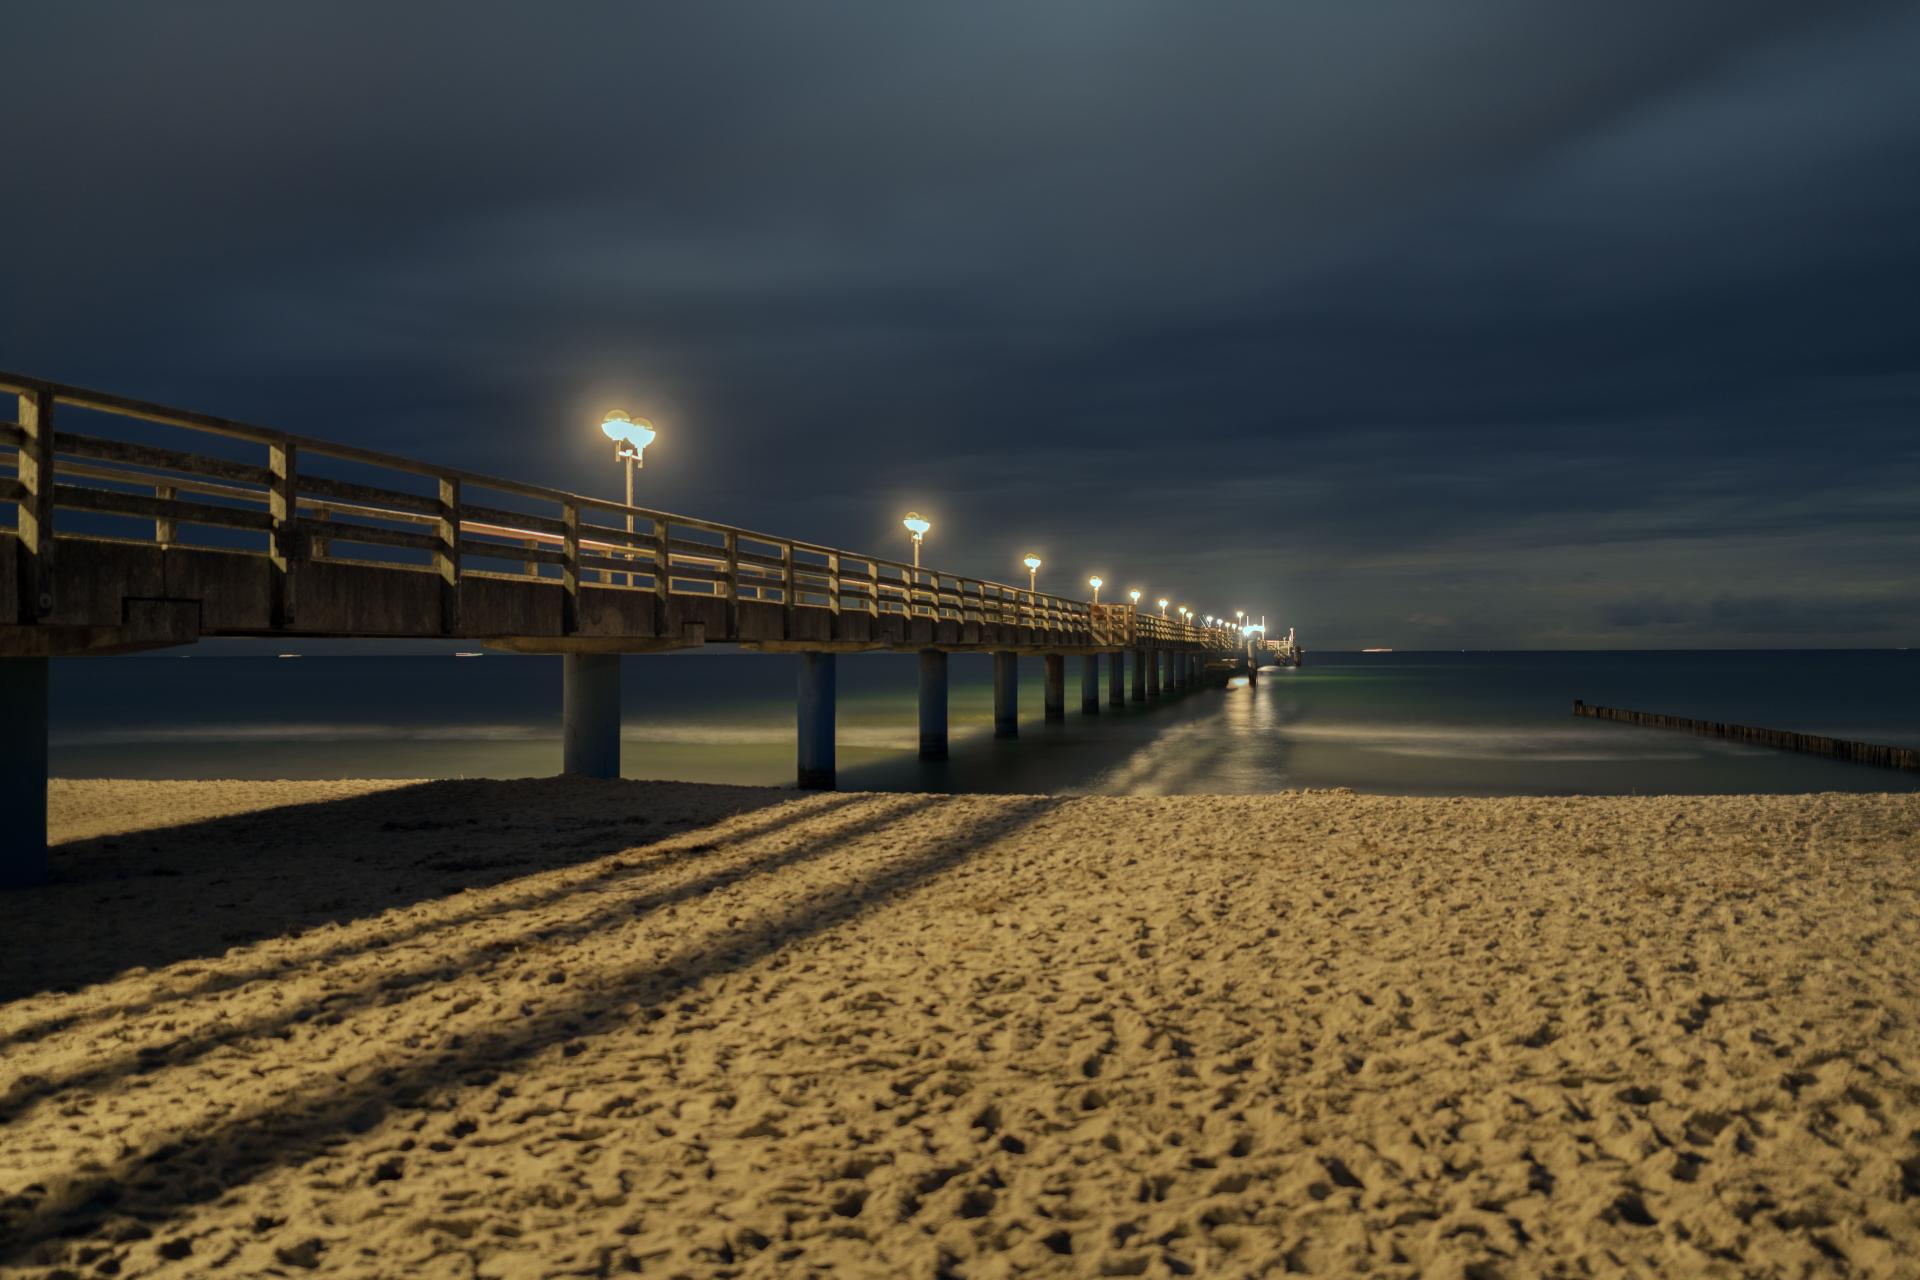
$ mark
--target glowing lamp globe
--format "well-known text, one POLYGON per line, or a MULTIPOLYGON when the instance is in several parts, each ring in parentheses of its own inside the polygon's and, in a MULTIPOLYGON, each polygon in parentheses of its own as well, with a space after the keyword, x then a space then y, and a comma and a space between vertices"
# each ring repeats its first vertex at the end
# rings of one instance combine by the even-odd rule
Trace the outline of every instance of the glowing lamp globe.
POLYGON ((639 458, 656 438, 656 432, 648 420, 631 418, 625 411, 616 409, 608 413, 601 424, 602 432, 619 447, 619 452, 639 458))

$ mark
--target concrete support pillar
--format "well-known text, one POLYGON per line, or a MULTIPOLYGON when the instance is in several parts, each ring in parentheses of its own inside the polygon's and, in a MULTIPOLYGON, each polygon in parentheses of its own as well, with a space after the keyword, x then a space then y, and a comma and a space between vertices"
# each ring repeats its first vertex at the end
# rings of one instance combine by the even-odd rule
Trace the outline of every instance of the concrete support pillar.
POLYGON ((1190 655, 1190 683, 1197 688, 1204 684, 1205 678, 1205 657, 1201 654, 1190 655))
POLYGON ((1169 651, 1165 654, 1166 674, 1166 684, 1169 692, 1181 692, 1184 688, 1184 683, 1181 667, 1182 654, 1174 651, 1169 651))
POLYGON ((1145 650, 1134 650, 1132 657, 1131 699, 1135 702, 1144 702, 1147 697, 1147 683, 1148 655, 1145 650))
POLYGON ((48 743, 48 659, 39 657, 0 657, 0 889, 44 884, 48 875, 47 823, 48 743))
POLYGON ((948 719, 949 697, 948 654, 943 651, 927 650, 919 653, 919 757, 928 761, 948 758, 948 719))
POLYGON ((563 770, 566 775, 599 778, 619 778, 621 749, 620 658, 617 654, 563 654, 563 770))
POLYGON ((1122 708, 1125 702, 1125 672, 1126 664, 1124 651, 1116 651, 1108 655, 1108 705, 1112 708, 1122 708))
POLYGON ((835 744, 836 680, 835 654, 807 651, 800 655, 797 707, 797 783, 800 788, 830 790, 836 786, 835 744))
POLYGON ((1088 715, 1098 715, 1100 711, 1100 656, 1096 653, 1088 653, 1082 657, 1082 712, 1088 715))
POLYGON ((1049 654, 1044 656, 1045 677, 1044 686, 1044 716, 1046 721, 1053 722, 1065 721, 1064 681, 1064 655, 1049 654))
POLYGON ((1149 698, 1158 698, 1161 694, 1160 651, 1145 651, 1143 655, 1146 659, 1147 673, 1147 694, 1149 698))
POLYGON ((1018 737, 1018 672, 1017 655, 1010 652, 994 652, 993 656, 994 734, 996 738, 1010 739, 1018 737))
POLYGON ((1249 651, 1247 662, 1249 681, 1249 685, 1258 685, 1258 663, 1256 655, 1249 651))

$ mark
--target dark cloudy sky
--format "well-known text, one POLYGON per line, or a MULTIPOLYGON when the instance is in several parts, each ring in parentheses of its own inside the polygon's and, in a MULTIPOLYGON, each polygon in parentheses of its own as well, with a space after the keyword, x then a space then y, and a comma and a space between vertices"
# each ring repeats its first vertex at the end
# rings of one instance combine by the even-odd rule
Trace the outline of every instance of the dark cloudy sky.
POLYGON ((1008 579, 1033 546, 1056 587, 1095 571, 1209 608, 1248 607, 1301 627, 1310 646, 1900 645, 1920 637, 1920 5, 1772 0, 1482 0, 845 4, 178 3, 9 5, 0 20, 6 177, 0 184, 0 366, 546 482, 609 493, 619 484, 593 423, 614 402, 659 421, 644 502, 853 548, 895 548, 906 506, 932 515, 931 564, 1008 579))

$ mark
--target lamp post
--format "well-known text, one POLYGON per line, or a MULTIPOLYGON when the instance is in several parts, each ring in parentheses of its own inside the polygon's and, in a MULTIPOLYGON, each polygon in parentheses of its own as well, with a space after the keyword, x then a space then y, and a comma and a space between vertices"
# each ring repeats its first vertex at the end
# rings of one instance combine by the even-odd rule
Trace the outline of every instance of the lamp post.
POLYGON ((1169 602, 1167 598, 1161 598, 1156 601, 1161 616, 1164 618, 1167 616, 1167 609, 1169 602))
POLYGON ((1092 591, 1092 603, 1098 605, 1098 593, 1103 584, 1103 578, 1097 576, 1091 576, 1088 580, 1088 584, 1092 591))
POLYGON ((920 550, 924 536, 931 528, 930 522, 915 512, 909 512, 903 519, 902 523, 909 533, 911 538, 913 554, 913 565, 916 570, 920 567, 920 550))
POLYGON ((1142 593, 1139 589, 1132 589, 1128 594, 1137 612, 1142 593))
POLYGON ((1030 595, 1037 592, 1037 572, 1043 562, 1039 556, 1029 553, 1024 559, 1022 563, 1028 568, 1030 577, 1030 595))
MULTIPOLYGON (((625 503, 630 509, 634 501, 635 472, 644 465, 643 450, 655 440, 657 434, 648 420, 631 418, 624 410, 615 409, 607 413, 601 424, 601 430, 614 443, 616 460, 623 460, 625 464, 625 503)), ((630 510, 625 517, 625 529, 630 535, 634 529, 634 519, 630 510)), ((626 577, 629 588, 633 585, 633 574, 629 571, 626 577)), ((656 566, 659 573, 668 573, 668 565, 656 566)), ((630 544, 626 558, 633 558, 630 544)))

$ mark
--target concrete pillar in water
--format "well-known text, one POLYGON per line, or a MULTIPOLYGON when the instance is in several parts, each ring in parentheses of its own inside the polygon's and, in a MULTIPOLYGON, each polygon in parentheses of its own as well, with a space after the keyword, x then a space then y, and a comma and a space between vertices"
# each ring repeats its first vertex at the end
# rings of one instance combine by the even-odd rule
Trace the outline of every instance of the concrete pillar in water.
POLYGON ((805 651, 800 656, 797 708, 797 783, 800 788, 830 790, 836 786, 835 743, 836 683, 835 654, 805 651))
POLYGON ((563 772, 572 777, 619 778, 621 749, 620 656, 616 654, 563 654, 563 772))
POLYGON ((1125 672, 1126 664, 1124 651, 1116 651, 1108 655, 1108 705, 1113 708, 1123 707, 1125 700, 1125 672))
POLYGON ((927 650, 919 653, 919 758, 927 760, 947 759, 948 755, 948 713, 949 701, 948 654, 943 651, 927 650))
POLYGON ((1131 699, 1135 702, 1145 702, 1147 695, 1147 681, 1148 655, 1146 650, 1134 650, 1132 657, 1131 699))
POLYGON ((1098 653, 1088 653, 1082 657, 1082 712, 1088 715, 1098 715, 1100 711, 1100 659, 1098 653))
POLYGON ((48 735, 48 659, 41 657, 0 657, 0 889, 44 884, 48 875, 47 827, 48 735))
POLYGON ((994 737, 1006 739, 1016 738, 1018 734, 1017 685, 1018 676, 1017 655, 1011 652, 994 652, 993 657, 994 689, 994 737))
POLYGON ((1044 688, 1044 719, 1050 722, 1065 721, 1064 684, 1064 655, 1048 654, 1044 656, 1045 677, 1044 688))
POLYGON ((1166 682, 1169 692, 1180 692, 1184 687, 1181 666, 1182 654, 1170 650, 1165 656, 1166 668, 1166 682))
POLYGON ((1143 655, 1146 659, 1147 673, 1147 694, 1149 698, 1158 698, 1161 694, 1161 682, 1160 655, 1158 651, 1145 651, 1143 655))

